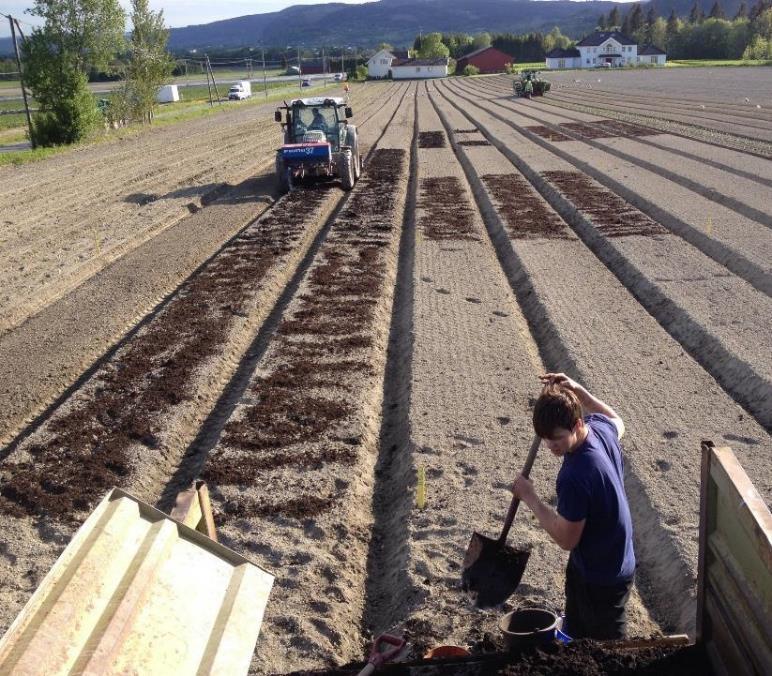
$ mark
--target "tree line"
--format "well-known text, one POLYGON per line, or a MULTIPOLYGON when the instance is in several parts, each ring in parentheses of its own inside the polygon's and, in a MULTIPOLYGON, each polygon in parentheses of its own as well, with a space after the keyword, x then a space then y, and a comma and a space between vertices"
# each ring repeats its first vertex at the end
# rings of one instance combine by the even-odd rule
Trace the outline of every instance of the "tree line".
POLYGON ((678 17, 673 9, 667 19, 657 13, 655 2, 650 2, 645 13, 640 4, 632 5, 623 16, 617 5, 606 15, 601 15, 597 27, 602 30, 619 30, 641 44, 652 44, 667 52, 669 59, 772 59, 772 0, 759 0, 750 6, 742 1, 735 16, 728 18, 719 0, 715 0, 707 16, 699 3, 695 0, 687 17, 678 17))
POLYGON ((30 13, 43 19, 43 26, 34 29, 21 45, 24 84, 31 92, 39 108, 32 118, 31 141, 34 146, 48 146, 75 143, 103 124, 104 117, 87 85, 89 72, 118 73, 124 82, 110 100, 109 113, 114 119, 145 122, 151 122, 158 88, 172 71, 174 63, 166 48, 169 33, 164 24, 163 11, 150 11, 149 0, 132 0, 129 18, 132 27, 128 42, 125 37, 127 15, 117 0, 36 0, 30 13))

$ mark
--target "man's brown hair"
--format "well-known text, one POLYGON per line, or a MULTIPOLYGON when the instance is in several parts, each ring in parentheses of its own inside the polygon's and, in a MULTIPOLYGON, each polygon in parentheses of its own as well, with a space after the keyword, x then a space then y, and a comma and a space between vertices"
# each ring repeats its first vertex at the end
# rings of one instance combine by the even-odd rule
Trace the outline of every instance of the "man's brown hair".
POLYGON ((544 439, 551 439, 559 427, 571 431, 582 416, 582 408, 577 396, 569 389, 556 385, 549 385, 544 388, 535 405, 533 415, 533 424, 536 435, 544 439))

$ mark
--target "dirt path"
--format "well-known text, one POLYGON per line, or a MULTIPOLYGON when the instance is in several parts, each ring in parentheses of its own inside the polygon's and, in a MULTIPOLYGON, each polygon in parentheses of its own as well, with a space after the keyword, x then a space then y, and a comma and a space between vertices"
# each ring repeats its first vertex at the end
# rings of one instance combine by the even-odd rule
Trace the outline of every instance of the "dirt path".
MULTIPOLYGON (((520 298, 525 298, 524 309, 534 330, 547 366, 573 372, 593 391, 613 402, 629 425, 625 442, 629 468, 627 483, 637 534, 636 542, 646 603, 667 630, 679 629, 693 631, 700 441, 705 438, 728 441, 764 496, 772 495, 772 481, 768 462, 772 440, 661 327, 588 249, 580 245, 568 255, 542 247, 537 248, 515 239, 509 248, 499 246, 499 254, 520 298), (552 273, 559 260, 561 275, 552 273)), ((473 174, 521 170, 581 235, 582 228, 574 207, 548 189, 541 173, 556 170, 556 158, 538 152, 526 154, 527 141, 517 139, 481 108, 473 108, 442 85, 441 107, 465 111, 497 147, 467 149, 473 174)), ((653 235, 629 233, 623 236, 644 241, 653 235)))
MULTIPOLYGON (((36 431, 22 441, 0 465, 0 524, 9 537, 0 562, 1 623, 7 626, 94 503, 113 485, 120 485, 144 500, 155 502, 178 469, 180 461, 288 283, 317 238, 329 215, 343 196, 335 184, 294 191, 240 233, 171 296, 163 306, 46 419, 36 431)), ((363 129, 363 150, 376 141, 401 101, 397 99, 380 108, 372 125, 363 129)))
MULTIPOLYGON (((157 129, 122 140, 98 144, 41 162, 0 168, 0 207, 2 231, 0 238, 0 334, 21 322, 110 263, 241 182, 267 168, 272 159, 271 152, 280 143, 280 127, 272 119, 273 104, 265 104, 157 129)), ((352 95, 354 104, 367 105, 393 90, 394 84, 357 87, 352 95)))

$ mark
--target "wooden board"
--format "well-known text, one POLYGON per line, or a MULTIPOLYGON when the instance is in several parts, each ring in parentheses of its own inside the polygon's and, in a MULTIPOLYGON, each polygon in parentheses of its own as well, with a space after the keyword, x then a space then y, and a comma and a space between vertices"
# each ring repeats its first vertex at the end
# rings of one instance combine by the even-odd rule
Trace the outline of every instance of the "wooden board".
POLYGON ((0 642, 0 674, 48 675, 77 673, 100 674, 247 674, 274 576, 218 543, 118 489, 113 489, 83 524, 0 642))
POLYGON ((717 674, 745 675, 772 674, 772 514, 729 448, 716 448, 709 442, 703 442, 698 577, 697 640, 704 644, 717 674))

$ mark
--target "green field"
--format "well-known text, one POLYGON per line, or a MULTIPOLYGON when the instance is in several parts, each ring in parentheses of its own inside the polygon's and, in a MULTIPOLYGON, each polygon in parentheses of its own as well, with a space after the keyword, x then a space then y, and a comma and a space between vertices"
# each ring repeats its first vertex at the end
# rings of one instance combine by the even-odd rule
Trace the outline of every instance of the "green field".
POLYGON ((669 67, 723 67, 768 66, 772 65, 772 60, 746 60, 738 59, 736 60, 668 60, 666 65, 669 67))

